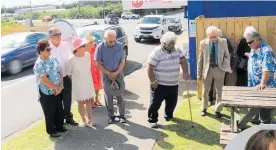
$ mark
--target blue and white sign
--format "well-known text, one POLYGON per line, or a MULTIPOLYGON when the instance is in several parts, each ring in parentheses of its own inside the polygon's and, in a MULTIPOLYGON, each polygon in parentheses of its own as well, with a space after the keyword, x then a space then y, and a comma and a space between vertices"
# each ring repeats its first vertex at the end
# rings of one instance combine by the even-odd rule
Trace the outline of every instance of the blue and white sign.
POLYGON ((189 20, 189 37, 196 37, 196 24, 195 20, 189 20))

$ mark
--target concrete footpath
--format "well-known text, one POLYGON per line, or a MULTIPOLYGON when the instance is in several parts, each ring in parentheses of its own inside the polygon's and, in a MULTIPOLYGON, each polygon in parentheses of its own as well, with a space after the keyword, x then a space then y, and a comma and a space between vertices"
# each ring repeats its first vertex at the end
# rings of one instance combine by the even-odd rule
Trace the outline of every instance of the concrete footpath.
MULTIPOLYGON (((161 131, 162 129, 155 130, 150 128, 147 122, 147 109, 149 105, 150 100, 150 96, 149 83, 147 75, 145 65, 143 68, 130 75, 125 78, 126 86, 125 96, 126 110, 126 117, 128 120, 128 124, 122 124, 118 123, 110 125, 108 125, 107 118, 107 114, 104 106, 93 110, 93 117, 94 121, 98 125, 94 128, 90 128, 76 127, 75 129, 65 133, 60 140, 56 142, 54 146, 49 149, 62 150, 121 150, 151 150, 155 142, 159 139, 163 133, 161 131)), ((162 126, 166 124, 164 117, 164 103, 160 110, 159 122, 162 126)), ((185 89, 184 84, 182 78, 179 87, 179 101, 182 100, 182 94, 185 89)), ((197 84, 193 81, 189 82, 190 90, 195 90, 197 84)), ((163 135, 164 138, 167 135, 163 135)))

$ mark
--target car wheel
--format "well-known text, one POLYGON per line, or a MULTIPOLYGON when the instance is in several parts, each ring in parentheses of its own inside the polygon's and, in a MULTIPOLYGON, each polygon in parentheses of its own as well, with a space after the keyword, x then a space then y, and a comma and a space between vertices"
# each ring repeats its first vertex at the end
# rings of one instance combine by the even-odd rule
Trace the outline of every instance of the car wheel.
POLYGON ((134 15, 132 18, 134 21, 136 19, 134 15))
POLYGON ((127 60, 127 49, 128 48, 124 47, 123 50, 125 54, 125 60, 127 60))
POLYGON ((141 42, 141 39, 139 38, 135 38, 135 42, 141 42))
POLYGON ((13 61, 9 63, 8 70, 9 73, 13 75, 18 73, 21 72, 22 68, 22 63, 18 60, 13 60, 13 61))
POLYGON ((108 22, 104 21, 105 24, 108 24, 106 23, 108 22))
POLYGON ((123 15, 122 19, 125 20, 126 19, 123 15))

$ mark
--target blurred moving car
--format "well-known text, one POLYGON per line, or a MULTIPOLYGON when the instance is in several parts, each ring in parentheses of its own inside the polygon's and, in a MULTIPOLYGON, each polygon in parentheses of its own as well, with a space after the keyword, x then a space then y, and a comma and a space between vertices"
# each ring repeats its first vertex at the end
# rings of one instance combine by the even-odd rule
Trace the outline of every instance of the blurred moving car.
POLYGON ((107 24, 119 24, 119 18, 114 14, 108 14, 104 19, 104 23, 107 24))
POLYGON ((132 20, 136 19, 139 19, 140 17, 140 15, 131 13, 132 12, 123 12, 121 15, 121 17, 123 20, 128 19, 134 19, 132 20))
POLYGON ((38 55, 35 47, 37 43, 40 39, 48 39, 48 35, 44 33, 34 32, 23 32, 19 33, 16 33, 4 36, 1 39, 1 72, 7 72, 13 75, 19 73, 23 68, 34 64, 38 55))
POLYGON ((42 22, 49 22, 53 20, 53 17, 49 16, 45 16, 42 18, 42 22))
POLYGON ((136 28, 134 38, 136 42, 140 42, 143 39, 153 39, 160 40, 163 34, 167 32, 168 32, 168 25, 166 17, 163 15, 146 15, 148 16, 144 16, 136 28))
POLYGON ((78 37, 82 38, 87 35, 94 36, 95 38, 95 42, 98 44, 104 40, 104 34, 106 30, 114 30, 117 34, 117 41, 122 44, 124 50, 126 55, 126 59, 127 59, 128 51, 128 38, 124 30, 120 26, 116 25, 89 25, 77 29, 77 33, 78 37))
POLYGON ((170 17, 167 17, 168 22, 169 26, 168 25, 169 31, 175 32, 178 32, 182 30, 182 26, 181 19, 178 17, 172 16, 168 16, 170 17))

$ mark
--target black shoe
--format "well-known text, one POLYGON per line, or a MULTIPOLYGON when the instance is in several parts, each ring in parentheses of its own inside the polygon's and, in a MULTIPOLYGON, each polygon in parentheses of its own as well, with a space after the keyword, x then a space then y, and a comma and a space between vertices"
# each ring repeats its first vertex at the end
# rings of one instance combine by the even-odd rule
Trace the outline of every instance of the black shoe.
POLYGON ((48 135, 50 135, 50 137, 57 138, 55 137, 60 137, 60 134, 56 132, 53 133, 48 135))
POLYGON ((201 116, 204 116, 202 117, 206 116, 207 113, 205 108, 201 113, 201 116))
POLYGON ((216 118, 221 118, 222 116, 223 115, 219 112, 216 112, 216 118))
POLYGON ((120 119, 120 123, 127 123, 126 118, 125 117, 121 117, 120 119))
POLYGON ((115 120, 116 119, 110 118, 109 117, 108 124, 114 124, 115 120))
POLYGON ((168 121, 173 121, 173 117, 165 117, 165 120, 168 121))
POLYGON ((78 123, 76 122, 72 119, 70 120, 66 120, 66 123, 73 126, 78 126, 78 123))
POLYGON ((57 133, 58 132, 64 133, 68 131, 68 129, 64 127, 61 129, 57 129, 57 133))

